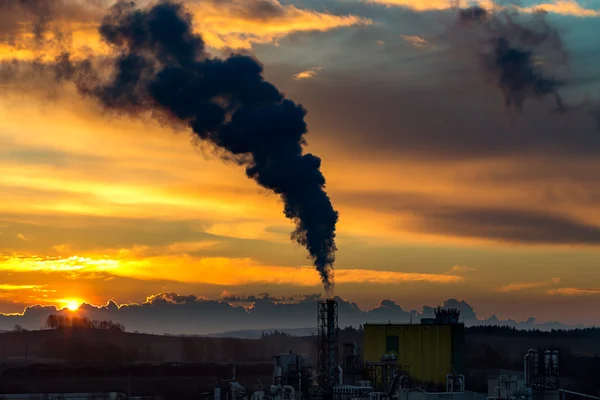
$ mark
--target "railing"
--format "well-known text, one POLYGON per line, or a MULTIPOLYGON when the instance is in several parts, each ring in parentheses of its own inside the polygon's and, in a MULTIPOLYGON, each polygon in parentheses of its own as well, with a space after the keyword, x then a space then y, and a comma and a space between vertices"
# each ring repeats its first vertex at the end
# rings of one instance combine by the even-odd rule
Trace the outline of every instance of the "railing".
POLYGON ((561 389, 559 390, 560 400, 566 400, 567 396, 567 395, 571 395, 595 400, 600 400, 600 397, 596 396, 589 395, 581 393, 561 389))

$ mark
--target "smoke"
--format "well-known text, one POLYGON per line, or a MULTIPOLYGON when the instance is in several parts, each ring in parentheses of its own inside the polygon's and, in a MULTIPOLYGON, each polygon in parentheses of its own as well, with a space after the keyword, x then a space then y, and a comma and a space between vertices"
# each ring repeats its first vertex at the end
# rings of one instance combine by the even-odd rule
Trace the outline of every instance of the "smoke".
POLYGON ((222 59, 208 54, 201 36, 193 33, 192 18, 182 5, 170 0, 166 0, 146 9, 139 8, 132 2, 123 0, 115 4, 104 18, 99 30, 103 40, 115 50, 109 61, 112 74, 106 80, 105 65, 100 67, 92 58, 77 62, 68 54, 61 55, 46 71, 51 70, 58 82, 69 81, 75 84, 80 94, 98 99, 107 110, 132 116, 152 115, 161 121, 179 125, 185 122, 197 138, 212 144, 222 151, 223 156, 245 166, 247 176, 280 196, 283 202, 285 216, 296 224, 291 238, 306 248, 327 291, 333 287, 333 267, 336 249, 335 234, 338 215, 324 189, 326 181, 321 169, 321 159, 311 154, 303 154, 307 129, 305 108, 284 97, 276 87, 263 79, 263 66, 251 56, 238 54, 222 59))
POLYGON ((558 91, 566 82, 549 74, 547 70, 554 67, 563 67, 567 65, 567 54, 558 31, 548 24, 542 10, 524 18, 515 11, 510 9, 490 11, 478 6, 459 10, 457 26, 481 33, 485 36, 484 46, 481 50, 481 67, 485 75, 491 78, 504 94, 506 108, 514 107, 520 113, 527 98, 541 100, 549 97, 554 99, 556 112, 566 112, 566 107, 558 91), (545 50, 547 57, 541 58, 545 50))
POLYGON ((53 37, 52 41, 57 42, 68 40, 69 32, 64 30, 65 26, 59 27, 53 23, 57 21, 77 23, 88 23, 97 21, 102 11, 106 9, 107 0, 0 0, 0 40, 14 45, 23 38, 23 33, 32 33, 34 43, 38 48, 48 43, 48 33, 51 33, 53 37))

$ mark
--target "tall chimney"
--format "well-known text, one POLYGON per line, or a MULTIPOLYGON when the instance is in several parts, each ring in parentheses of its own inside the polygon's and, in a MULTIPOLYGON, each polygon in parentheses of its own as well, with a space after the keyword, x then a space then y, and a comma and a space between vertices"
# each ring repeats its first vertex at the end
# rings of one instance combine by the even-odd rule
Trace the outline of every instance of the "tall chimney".
POLYGON ((333 387, 337 384, 338 368, 338 304, 335 299, 330 298, 322 302, 318 302, 318 323, 319 339, 318 346, 319 356, 318 360, 319 364, 319 382, 326 398, 331 398, 333 391, 333 387))

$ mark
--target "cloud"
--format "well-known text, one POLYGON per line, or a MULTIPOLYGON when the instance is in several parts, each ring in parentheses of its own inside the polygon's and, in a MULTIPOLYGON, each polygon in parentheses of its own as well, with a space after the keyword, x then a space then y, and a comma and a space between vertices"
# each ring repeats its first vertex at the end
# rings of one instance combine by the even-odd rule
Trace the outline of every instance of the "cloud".
POLYGON ((562 15, 565 15, 579 17, 596 17, 600 16, 600 10, 586 8, 580 4, 575 0, 556 0, 552 2, 543 3, 529 7, 519 7, 520 10, 531 12, 536 12, 542 10, 546 12, 562 15))
POLYGON ((153 295, 147 297, 145 303, 150 305, 167 304, 187 304, 203 300, 205 300, 194 295, 182 296, 175 293, 159 293, 161 294, 153 295))
POLYGON ((509 108, 513 107, 522 113, 525 100, 554 98, 556 112, 565 113, 569 108, 565 103, 559 90, 568 82, 554 73, 557 69, 566 67, 568 58, 564 42, 557 28, 547 21, 543 13, 537 13, 527 19, 504 11, 498 12, 478 7, 472 7, 458 11, 457 30, 450 30, 449 39, 457 42, 453 46, 459 52, 476 51, 480 60, 480 69, 484 76, 502 92, 505 98, 505 106, 509 108), (540 57, 548 58, 547 62, 539 62, 540 57), (543 68, 547 63, 551 68, 543 68))
POLYGON ((518 210, 495 208, 482 209, 455 207, 450 207, 431 210, 423 210, 420 221, 415 224, 416 229, 431 233, 453 235, 475 238, 482 238, 513 243, 540 244, 600 245, 600 227, 577 221, 567 217, 529 210, 518 210))
POLYGON ((513 283, 499 287, 496 291, 500 293, 507 293, 527 290, 530 289, 534 289, 547 286, 554 285, 560 283, 560 278, 553 278, 549 281, 533 282, 523 282, 513 283))
MULTIPOLYGON (((96 31, 105 12, 113 2, 106 0, 58 0, 54 1, 38 0, 23 2, 16 0, 0 0, 0 59, 13 57, 31 59, 41 56, 47 58, 66 50, 77 56, 86 57, 86 49, 93 48, 97 54, 107 50, 96 31)), ((288 35, 299 32, 324 32, 336 28, 371 24, 370 20, 352 15, 336 15, 326 12, 319 12, 309 9, 303 9, 291 4, 282 4, 277 0, 213 0, 201 1, 189 0, 183 2, 192 12, 196 21, 196 30, 201 33, 209 46, 220 49, 239 48, 251 48, 254 44, 273 43, 288 35)))
MULTIPOLYGON (((572 110, 565 115, 552 114, 545 102, 529 101, 525 113, 515 116, 507 115, 504 105, 504 95, 493 85, 489 85, 479 68, 478 54, 460 55, 447 48, 433 51, 425 58, 415 56, 415 60, 404 60, 407 56, 396 50, 389 50, 389 61, 377 66, 378 74, 367 79, 358 71, 339 71, 312 85, 304 85, 293 94, 305 98, 304 103, 310 110, 312 130, 332 132, 328 139, 342 152, 363 161, 375 162, 366 155, 376 152, 380 163, 406 158, 440 164, 454 160, 469 161, 517 160, 525 162, 527 156, 535 155, 540 162, 552 158, 552 162, 576 155, 587 158, 600 153, 596 122, 585 108, 572 110), (395 65, 402 65, 404 78, 399 78, 395 65), (467 110, 476 110, 475 114, 467 110)), ((598 82, 590 82, 591 87, 596 88, 598 82)))
POLYGON ((336 15, 329 13, 299 8, 292 4, 283 4, 277 0, 211 0, 209 1, 193 2, 189 4, 195 15, 198 22, 198 29, 204 36, 208 45, 218 48, 250 48, 253 44, 274 42, 290 34, 298 32, 322 32, 342 27, 372 24, 370 20, 353 15, 336 15))
POLYGON ((457 275, 439 274, 413 273, 386 271, 364 270, 348 270, 338 269, 335 271, 336 283, 368 283, 389 284, 409 282, 424 282, 448 284, 461 282, 465 279, 457 275))
POLYGON ((25 235, 24 235, 20 233, 16 235, 18 238, 24 241, 27 241, 28 240, 25 235))
MULTIPOLYGON (((579 17, 595 17, 600 16, 599 10, 585 8, 575 0, 557 0, 549 2, 536 4, 529 7, 523 7, 515 5, 502 6, 491 0, 483 0, 474 2, 486 8, 494 8, 499 9, 504 8, 515 9, 521 12, 526 12, 533 13, 541 11, 561 15, 565 15, 579 17)), ((405 7, 419 12, 437 10, 443 10, 454 9, 464 5, 464 1, 458 0, 365 0, 370 3, 376 3, 391 6, 405 7)))
POLYGON ((323 67, 315 67, 310 69, 294 74, 294 79, 297 80, 301 80, 314 78, 318 73, 324 69, 323 67))
POLYGON ((0 36, 5 40, 15 40, 15 36, 21 35, 28 30, 32 33, 35 40, 42 40, 47 31, 52 29, 54 23, 87 24, 99 18, 107 2, 103 0, 29 0, 25 1, 15 0, 0 0, 0 36))
MULTIPOLYGON (((150 296, 142 303, 128 303, 118 305, 112 300, 100 306, 83 303, 77 312, 77 316, 84 316, 94 320, 111 320, 124 324, 128 331, 138 330, 144 332, 180 334, 206 334, 233 330, 266 329, 282 328, 289 329, 315 327, 316 302, 320 299, 317 295, 300 295, 296 301, 282 301, 264 294, 233 297, 230 302, 219 299, 204 298, 193 295, 180 295, 176 293, 160 293, 150 296), (251 300, 251 305, 237 305, 245 300, 251 300)), ((408 311, 392 300, 382 300, 376 307, 369 309, 361 309, 355 303, 338 297, 339 323, 341 327, 352 325, 356 326, 369 322, 385 322, 392 321, 398 323, 433 317, 435 307, 426 305, 419 311, 414 310, 408 311)), ((487 319, 480 319, 471 305, 466 302, 455 299, 449 299, 440 304, 444 308, 458 308, 461 312, 461 318, 468 325, 507 325, 525 329, 532 329, 538 327, 542 329, 565 328, 563 324, 534 324, 535 319, 531 318, 521 322, 513 320, 500 320, 494 316, 487 319)), ((7 315, 0 314, 0 329, 11 329, 16 324, 20 324, 29 329, 38 329, 43 326, 48 314, 63 314, 70 315, 70 311, 52 306, 37 306, 26 307, 23 313, 7 315)))
POLYGON ((9 271, 31 271, 54 272, 89 271, 103 271, 114 270, 119 266, 117 260, 103 259, 94 259, 86 257, 74 256, 65 258, 59 257, 33 257, 12 255, 10 256, 4 256, 0 257, 0 270, 9 271))
MULTIPOLYGON (((57 257, 27 257, 5 256, 0 262, 0 271, 20 271, 59 272, 73 274, 80 278, 96 273, 109 273, 114 275, 149 280, 164 279, 215 285, 235 286, 253 284, 285 284, 297 286, 318 286, 320 281, 312 267, 299 267, 262 265, 251 259, 238 259, 223 257, 167 257, 163 256, 139 258, 128 252, 115 253, 115 258, 99 258, 72 256, 67 258, 57 257), (170 272, 174 269, 179 270, 176 277, 170 272), (194 269, 186 268, 186 264, 194 264, 194 269)), ((336 281, 341 284, 362 283, 388 284, 392 283, 423 282, 449 284, 462 282, 463 278, 455 275, 435 274, 357 269, 335 269, 336 281)))
POLYGON ((513 208, 501 205, 483 206, 469 202, 468 196, 453 200, 445 195, 429 195, 417 192, 391 193, 379 192, 363 193, 348 191, 342 197, 341 204, 358 206, 367 204, 384 215, 394 215, 397 222, 391 225, 398 231, 417 234, 432 235, 438 238, 462 238, 523 245, 565 245, 596 246, 600 245, 600 226, 592 225, 566 214, 541 211, 535 208, 535 204, 526 208, 513 208))
MULTIPOLYGON (((318 37, 339 43, 336 65, 327 64, 328 79, 308 80, 296 85, 289 82, 293 73, 311 65, 321 65, 319 60, 296 64, 282 71, 276 63, 267 64, 267 71, 290 85, 284 89, 308 107, 312 132, 328 132, 310 138, 311 147, 328 149, 326 167, 339 178, 329 180, 329 187, 345 218, 339 234, 350 240, 342 252, 366 252, 360 262, 346 258, 344 266, 375 263, 382 268, 395 264, 376 250, 364 248, 366 240, 385 243, 418 240, 423 234, 435 246, 444 241, 474 242, 484 240, 519 244, 518 251, 535 242, 520 240, 521 228, 531 237, 535 221, 498 223, 486 217, 480 227, 469 216, 464 229, 460 217, 452 217, 454 228, 437 212, 502 211, 560 216, 572 222, 598 225, 594 210, 597 199, 597 156, 600 151, 595 131, 583 112, 560 120, 534 105, 522 117, 507 117, 502 107, 502 95, 477 82, 472 63, 449 56, 442 47, 420 53, 398 40, 399 31, 431 40, 436 21, 423 14, 413 30, 386 20, 386 25, 395 35, 383 35, 380 27, 369 28, 369 32, 331 32, 318 37), (375 45, 374 37, 385 39, 387 52, 374 55, 366 51, 383 51, 375 45), (362 56, 362 63, 346 62, 352 49, 362 56), (377 191, 381 186, 399 188, 380 199, 377 191), (353 203, 349 197, 360 191, 364 201, 353 203), (410 205, 413 193, 419 197, 410 205)), ((152 265, 193 269, 200 258, 253 259, 259 266, 300 266, 306 261, 287 246, 287 226, 274 200, 236 180, 235 167, 222 168, 198 158, 188 148, 187 137, 167 135, 165 140, 158 140, 155 128, 149 125, 102 124, 85 113, 79 120, 51 107, 44 118, 30 110, 36 106, 32 101, 15 102, 22 111, 9 118, 10 108, 2 110, 2 132, 28 130, 19 141, 39 141, 41 146, 24 148, 22 153, 1 144, 3 165, 2 207, 12 221, 28 222, 27 228, 12 225, 4 231, 2 243, 20 254, 45 256, 57 243, 70 246, 60 254, 65 258, 75 254, 95 260, 115 260, 120 249, 135 261, 147 258, 147 264, 124 264, 122 273, 132 277, 139 269, 150 268, 143 276, 166 277, 166 272, 156 273, 152 265), (134 146, 128 138, 144 131, 145 143, 134 146), (15 235, 21 232, 39 243, 19 243, 15 235), (40 215, 58 213, 53 220, 40 215), (56 152, 42 152, 44 147, 54 148, 56 152), (236 241, 241 236, 255 241, 236 241), (262 241, 285 242, 286 246, 262 241), (48 128, 47 135, 35 134, 48 128), (185 253, 190 258, 174 259, 185 253), (241 221, 246 214, 251 221, 241 221)), ((299 38, 285 42, 270 58, 278 61, 305 44, 324 51, 319 41, 299 38)), ((568 230, 554 243, 574 243, 568 230)), ((80 108, 74 101, 60 106, 77 114, 80 108)), ((406 10, 389 9, 390 20, 406 10)))
POLYGON ((475 271, 477 270, 475 268, 464 265, 454 265, 448 272, 448 274, 456 274, 461 275, 459 274, 464 274, 475 271))
POLYGON ((42 288, 44 286, 36 285, 20 285, 4 284, 0 284, 0 291, 12 291, 33 290, 38 290, 42 288))
POLYGON ((418 36, 413 36, 401 35, 402 39, 409 43, 414 47, 421 48, 430 46, 430 44, 427 40, 422 37, 418 36))
POLYGON ((270 301, 278 303, 293 303, 318 300, 322 297, 322 293, 302 294, 297 294, 289 296, 272 296, 267 293, 261 293, 257 295, 252 295, 236 294, 226 290, 221 293, 219 299, 232 304, 235 303, 253 303, 257 301, 270 301))
POLYGON ((388 6, 392 6, 405 7, 417 11, 444 10, 452 8, 457 7, 458 2, 455 0, 386 0, 366 0, 367 3, 373 3, 382 4, 388 6))
POLYGON ((600 295, 600 289, 588 288, 580 288, 566 287, 562 288, 550 289, 546 292, 551 295, 574 296, 583 296, 596 295, 600 295))

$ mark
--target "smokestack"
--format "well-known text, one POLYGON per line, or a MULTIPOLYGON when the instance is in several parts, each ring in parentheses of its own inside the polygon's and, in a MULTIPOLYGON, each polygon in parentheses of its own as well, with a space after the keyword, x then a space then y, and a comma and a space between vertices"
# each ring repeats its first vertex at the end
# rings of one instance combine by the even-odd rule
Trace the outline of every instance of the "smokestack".
POLYGON ((338 308, 338 302, 333 298, 329 298, 318 303, 318 329, 319 335, 318 350, 319 384, 324 393, 327 398, 331 398, 334 386, 338 383, 338 308))
POLYGON ((338 305, 336 300, 332 298, 326 300, 327 316, 327 326, 328 348, 328 369, 329 375, 328 379, 329 385, 329 389, 333 388, 337 382, 338 363, 338 359, 337 355, 338 351, 337 328, 338 323, 338 305))

